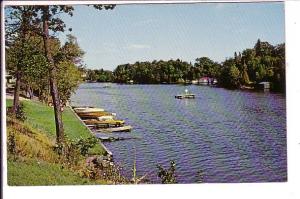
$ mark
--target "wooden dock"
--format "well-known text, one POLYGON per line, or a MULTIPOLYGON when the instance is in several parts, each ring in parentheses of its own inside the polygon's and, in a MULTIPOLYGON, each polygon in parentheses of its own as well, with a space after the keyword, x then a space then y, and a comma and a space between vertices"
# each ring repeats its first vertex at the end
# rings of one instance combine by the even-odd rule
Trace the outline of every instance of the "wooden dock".
POLYGON ((183 94, 179 95, 176 95, 175 98, 178 99, 195 99, 195 94, 183 94))
MULTIPOLYGON (((82 120, 75 112, 71 106, 69 106, 69 107, 73 113, 78 119, 88 130, 92 135, 96 135, 94 133, 82 120)), ((113 157, 113 155, 111 151, 102 143, 102 141, 99 142, 99 143, 103 148, 109 156, 113 157)))

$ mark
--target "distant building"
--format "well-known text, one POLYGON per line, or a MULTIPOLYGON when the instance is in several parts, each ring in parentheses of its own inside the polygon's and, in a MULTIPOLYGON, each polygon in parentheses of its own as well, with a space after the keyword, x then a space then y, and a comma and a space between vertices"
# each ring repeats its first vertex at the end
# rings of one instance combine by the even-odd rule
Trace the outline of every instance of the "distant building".
POLYGON ((270 90, 271 85, 270 82, 260 82, 260 83, 256 85, 256 89, 263 90, 270 90))
POLYGON ((208 84, 210 82, 210 78, 208 77, 203 77, 198 80, 199 84, 208 84))
POLYGON ((217 80, 215 78, 205 77, 201 77, 201 78, 194 80, 192 80, 192 84, 199 84, 208 85, 212 85, 217 84, 217 80))

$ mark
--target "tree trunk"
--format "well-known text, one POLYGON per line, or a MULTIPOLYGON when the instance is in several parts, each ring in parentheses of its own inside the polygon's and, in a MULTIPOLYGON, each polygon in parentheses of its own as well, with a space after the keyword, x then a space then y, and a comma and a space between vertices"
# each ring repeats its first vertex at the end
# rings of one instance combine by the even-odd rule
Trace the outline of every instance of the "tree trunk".
POLYGON ((50 87, 50 91, 52 98, 54 109, 55 118, 56 130, 56 137, 57 143, 63 143, 64 141, 64 132, 62 119, 61 106, 58 90, 56 76, 57 78, 57 73, 55 64, 49 48, 49 28, 48 24, 50 16, 49 15, 49 6, 45 6, 43 9, 43 38, 45 55, 49 64, 49 75, 50 87))
POLYGON ((13 110, 13 115, 16 115, 17 110, 20 104, 19 95, 20 95, 20 91, 21 77, 21 72, 19 68, 20 67, 17 67, 16 76, 16 80, 14 92, 14 96, 13 107, 12 112, 13 110))
POLYGON ((20 38, 21 42, 21 47, 19 52, 20 52, 17 64, 15 89, 14 90, 14 95, 13 108, 12 112, 15 117, 16 115, 17 109, 19 108, 20 104, 20 90, 22 74, 21 75, 22 64, 21 60, 24 55, 24 51, 23 50, 25 41, 26 33, 27 33, 26 26, 28 25, 26 17, 24 11, 22 14, 22 21, 20 38))

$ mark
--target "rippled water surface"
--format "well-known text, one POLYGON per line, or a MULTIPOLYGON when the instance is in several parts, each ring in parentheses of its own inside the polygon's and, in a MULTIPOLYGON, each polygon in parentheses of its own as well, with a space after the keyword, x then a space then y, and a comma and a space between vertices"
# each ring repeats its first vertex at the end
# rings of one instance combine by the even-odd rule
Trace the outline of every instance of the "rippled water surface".
POLYGON ((71 99, 72 105, 86 105, 102 107, 108 111, 117 113, 118 118, 126 120, 127 124, 133 126, 133 131, 129 133, 119 133, 115 136, 139 138, 108 143, 104 144, 114 153, 114 160, 123 167, 125 175, 130 177, 133 163, 136 157, 138 175, 148 174, 148 178, 153 182, 157 183, 161 182, 157 176, 157 163, 167 167, 172 159, 176 162, 176 175, 179 183, 194 183, 199 181, 203 172, 203 182, 278 182, 287 180, 286 119, 285 97, 280 94, 229 90, 204 86, 158 85, 123 85, 113 84, 108 88, 104 88, 105 84, 97 83, 90 83, 81 85, 71 99), (183 100, 175 99, 174 95, 183 93, 186 88, 196 95, 196 99, 183 100))

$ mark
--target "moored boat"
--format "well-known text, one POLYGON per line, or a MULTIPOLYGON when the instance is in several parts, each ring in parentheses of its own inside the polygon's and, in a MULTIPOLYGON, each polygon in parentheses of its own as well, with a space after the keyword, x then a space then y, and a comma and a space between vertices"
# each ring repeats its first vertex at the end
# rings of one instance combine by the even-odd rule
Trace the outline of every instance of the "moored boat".
POLYGON ((133 128, 129 125, 125 126, 116 127, 106 128, 99 128, 95 130, 98 132, 106 133, 121 132, 130 132, 132 129, 133 128))
POLYGON ((79 117, 80 116, 82 118, 89 118, 98 119, 98 117, 107 116, 115 116, 116 114, 103 111, 101 112, 79 112, 77 113, 79 117))
POLYGON ((121 126, 125 124, 125 121, 123 120, 116 120, 112 119, 108 120, 104 120, 100 121, 102 120, 92 119, 88 119, 90 120, 83 120, 85 124, 90 125, 95 125, 96 127, 107 126, 107 127, 112 126, 121 126))
POLYGON ((105 116, 101 116, 97 118, 99 121, 112 120, 116 117, 113 115, 103 115, 105 116))
POLYGON ((78 108, 74 108, 74 111, 77 113, 87 113, 100 112, 104 112, 104 109, 100 108, 86 107, 80 107, 78 108))

